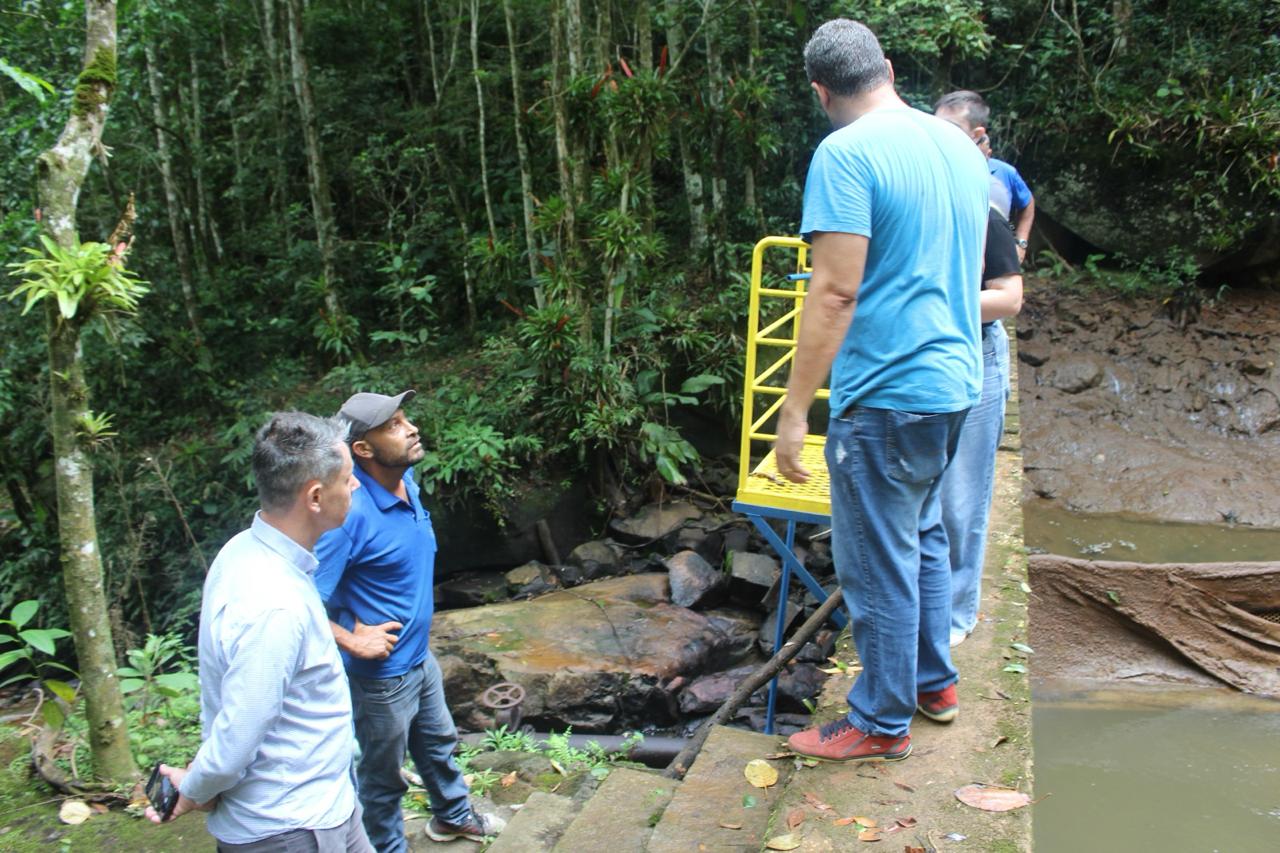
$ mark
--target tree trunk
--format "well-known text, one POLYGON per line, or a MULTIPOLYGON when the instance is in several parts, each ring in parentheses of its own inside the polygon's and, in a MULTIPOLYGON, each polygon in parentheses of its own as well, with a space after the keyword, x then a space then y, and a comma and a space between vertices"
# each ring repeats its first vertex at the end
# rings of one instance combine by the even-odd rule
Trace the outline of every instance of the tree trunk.
POLYGON ((197 219, 203 244, 212 248, 213 259, 220 263, 223 256, 223 248, 215 217, 211 214, 211 206, 208 201, 208 193, 203 174, 203 166, 206 158, 203 140, 203 129, 204 119, 201 101, 200 80, 200 72, 196 54, 193 50, 190 56, 190 72, 192 167, 196 192, 197 219))
POLYGON ((343 313, 338 295, 337 246, 337 229, 320 141, 317 116, 310 82, 309 69, 305 55, 301 0, 287 0, 288 36, 292 81, 303 129, 310 193, 321 262, 324 291, 324 307, 333 322, 343 313))
MULTIPOLYGON (((706 246, 708 235, 705 210, 703 176, 698 167, 698 161, 685 128, 677 124, 675 131, 689 215, 689 238, 690 248, 696 258, 706 246)), ((665 0, 667 21, 667 42, 673 61, 683 55, 685 37, 683 27, 680 21, 680 10, 678 0, 665 0)), ((674 63, 670 73, 675 71, 674 63)))
MULTIPOLYGON (((565 92, 566 88, 565 65, 567 50, 565 31, 565 3, 561 0, 554 0, 552 4, 551 23, 551 96, 560 194, 564 209, 557 239, 557 260, 560 267, 561 279, 568 284, 565 295, 569 304, 581 307, 581 297, 573 283, 575 267, 578 197, 575 178, 576 167, 569 138, 569 123, 565 92)), ((589 312, 584 310, 579 313, 583 321, 579 332, 584 340, 590 340, 589 312)))
MULTIPOLYGON (((478 139, 476 143, 480 160, 481 184, 491 247, 497 240, 496 229, 489 183, 488 164, 486 149, 486 123, 483 88, 479 61, 478 40, 479 0, 471 0, 470 11, 470 47, 472 62, 472 74, 476 94, 478 139)), ((475 311, 473 306, 470 312, 473 320, 475 311)))
POLYGON ((191 252, 174 176, 172 158, 168 144, 169 122, 154 40, 149 39, 143 44, 156 134, 157 154, 165 199, 171 237, 173 244, 185 309, 196 346, 203 347, 198 305, 196 300, 191 252))
POLYGON ((536 283, 538 272, 537 246, 534 231, 532 181, 528 144, 526 139, 520 83, 519 64, 516 51, 516 35, 511 0, 503 0, 503 9, 508 40, 513 104, 514 131, 520 172, 523 222, 529 274, 537 307, 542 308, 546 302, 542 287, 536 283))
MULTIPOLYGON (((46 311, 50 346, 51 401, 60 548, 64 585, 86 706, 95 775, 102 780, 127 781, 139 775, 131 753, 122 698, 115 675, 116 664, 94 513, 92 462, 81 445, 77 428, 88 411, 88 393, 81 361, 79 327, 74 321, 63 321, 51 301, 46 311)), ((116 3, 112 0, 85 0, 86 33, 85 66, 76 84, 71 116, 56 144, 37 159, 37 188, 45 231, 60 245, 68 248, 78 240, 76 221, 77 200, 94 152, 98 151, 116 78, 116 3)))
POLYGON ((285 93, 285 49, 280 40, 277 30, 277 17, 276 0, 261 0, 261 33, 265 56, 265 61, 271 85, 270 97, 273 103, 273 156, 270 156, 272 177, 271 199, 275 221, 279 223, 286 250, 292 247, 293 234, 288 226, 289 186, 284 154, 286 139, 285 122, 287 97, 285 93))
POLYGON ((231 131, 234 168, 232 179, 232 193, 234 197, 236 217, 235 228, 241 239, 246 236, 247 224, 247 217, 244 193, 244 181, 246 173, 246 162, 235 98, 243 82, 243 76, 237 75, 227 43, 226 22, 227 10, 225 4, 220 4, 218 13, 221 56, 226 80, 230 90, 227 100, 228 114, 228 123, 231 131))

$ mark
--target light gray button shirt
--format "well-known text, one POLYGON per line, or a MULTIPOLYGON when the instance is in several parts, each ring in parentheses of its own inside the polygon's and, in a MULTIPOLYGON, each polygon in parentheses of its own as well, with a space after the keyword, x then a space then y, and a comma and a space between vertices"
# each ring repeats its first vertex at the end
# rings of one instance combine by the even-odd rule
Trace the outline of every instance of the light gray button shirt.
POLYGON ((295 829, 328 829, 344 823, 355 809, 352 715, 348 681, 322 604, 310 576, 317 564, 315 556, 258 516, 250 528, 231 539, 215 559, 204 585, 199 635, 199 667, 203 742, 181 786, 182 793, 199 804, 220 797, 207 822, 209 833, 228 845, 248 843, 295 829))

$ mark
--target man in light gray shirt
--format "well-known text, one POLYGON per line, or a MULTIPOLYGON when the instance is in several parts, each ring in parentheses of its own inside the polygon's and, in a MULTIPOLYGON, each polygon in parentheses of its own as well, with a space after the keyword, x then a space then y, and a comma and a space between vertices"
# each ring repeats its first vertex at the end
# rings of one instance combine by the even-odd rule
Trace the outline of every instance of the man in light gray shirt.
MULTIPOLYGON (((352 713, 347 679, 324 609, 310 576, 318 563, 311 550, 321 534, 343 524, 356 482, 342 424, 291 411, 277 414, 256 435, 252 465, 262 507, 250 527, 227 542, 213 563, 204 586, 199 637, 199 665, 203 743, 187 769, 160 767, 181 794, 170 819, 196 808, 210 812, 207 824, 221 851, 371 853, 354 788, 352 713)), ((147 818, 160 823, 160 815, 148 808, 147 818)))

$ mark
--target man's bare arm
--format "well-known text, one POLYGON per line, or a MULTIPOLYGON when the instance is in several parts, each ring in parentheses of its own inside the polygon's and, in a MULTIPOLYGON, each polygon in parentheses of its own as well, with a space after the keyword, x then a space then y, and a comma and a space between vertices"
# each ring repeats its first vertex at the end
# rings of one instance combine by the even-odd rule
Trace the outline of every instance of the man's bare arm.
POLYGON ((813 235, 811 256, 813 271, 801 318, 796 354, 792 363, 786 398, 779 414, 776 456, 779 473, 795 482, 806 482, 810 474, 800 463, 800 455, 808 428, 808 411, 816 392, 820 389, 845 338, 855 313, 858 290, 864 273, 869 239, 863 236, 839 232, 818 232, 813 235))
MULTIPOLYGON (((1033 196, 1027 206, 1018 212, 1017 220, 1015 226, 1015 238, 1021 241, 1029 240, 1035 213, 1035 202, 1033 196)), ((1019 245, 1018 255, 1020 262, 1025 258, 1026 249, 1019 245)))
POLYGON ((388 657, 398 639, 397 633, 403 626, 400 622, 391 621, 375 625, 365 625, 356 619, 353 630, 348 630, 337 623, 330 621, 330 626, 338 647, 355 657, 365 659, 384 659, 388 657))
POLYGON ((985 323, 1013 316, 1019 313, 1022 304, 1023 284, 1022 276, 1016 274, 989 279, 984 282, 985 287, 980 296, 981 321, 985 323))

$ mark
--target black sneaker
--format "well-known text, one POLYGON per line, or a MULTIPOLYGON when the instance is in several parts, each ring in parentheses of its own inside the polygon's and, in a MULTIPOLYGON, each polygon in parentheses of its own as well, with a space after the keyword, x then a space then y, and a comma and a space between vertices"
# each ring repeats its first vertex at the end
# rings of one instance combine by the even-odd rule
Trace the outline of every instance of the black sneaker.
POLYGON ((425 833, 432 841, 441 842, 463 839, 481 842, 487 837, 498 835, 505 826, 505 821, 497 816, 485 815, 472 811, 462 823, 451 824, 433 816, 425 828, 425 833))

